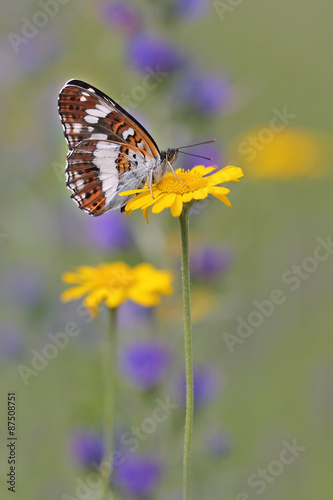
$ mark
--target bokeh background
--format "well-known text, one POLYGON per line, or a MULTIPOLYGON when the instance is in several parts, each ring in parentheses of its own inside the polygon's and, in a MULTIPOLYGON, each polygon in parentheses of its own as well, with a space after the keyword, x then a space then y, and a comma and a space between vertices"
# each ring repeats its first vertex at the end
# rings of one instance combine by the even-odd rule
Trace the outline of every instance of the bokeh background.
MULTIPOLYGON (((240 183, 231 185, 231 210, 210 197, 192 210, 191 226, 192 295, 196 409, 192 469, 193 499, 272 500, 332 498, 332 329, 332 108, 333 68, 331 62, 333 4, 328 0, 279 1, 185 0, 125 2, 75 0, 29 1, 2 4, 0 50, 1 72, 1 197, 0 248, 1 255, 0 356, 1 384, 1 498, 14 498, 7 490, 7 391, 17 393, 17 500, 93 499, 83 489, 79 497, 76 488, 84 483, 93 463, 99 461, 103 450, 102 423, 103 384, 101 362, 107 318, 104 314, 90 322, 76 303, 61 304, 62 273, 80 265, 123 260, 133 265, 145 260, 173 272, 175 293, 151 311, 126 303, 119 314, 117 381, 117 437, 141 425, 152 416, 158 398, 178 406, 153 432, 144 434, 135 453, 126 449, 128 460, 117 481, 118 499, 180 500, 184 409, 183 346, 178 225, 168 212, 152 217, 148 226, 140 213, 109 213, 95 220, 78 210, 64 184, 66 145, 57 113, 57 94, 68 78, 81 78, 98 87, 133 113, 151 132, 161 149, 217 138, 216 144, 194 148, 193 153, 212 156, 218 168, 231 163, 241 166, 245 174, 240 183), (52 360, 36 361, 52 335, 63 331, 70 321, 81 330, 52 360), (271 293, 280 295, 280 304, 272 306, 271 293), (283 452, 295 444, 294 452, 283 452), (266 317, 259 309, 266 306, 266 317)), ((203 161, 185 156, 178 158, 177 167, 188 168, 203 161)))

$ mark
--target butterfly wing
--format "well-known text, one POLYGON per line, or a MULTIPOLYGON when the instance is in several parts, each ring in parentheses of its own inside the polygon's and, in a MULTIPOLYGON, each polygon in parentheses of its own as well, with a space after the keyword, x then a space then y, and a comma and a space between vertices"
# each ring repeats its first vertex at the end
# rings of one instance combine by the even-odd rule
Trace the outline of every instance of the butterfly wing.
POLYGON ((132 189, 137 189, 143 186, 148 174, 161 160, 158 147, 147 131, 130 115, 114 101, 93 86, 80 80, 70 80, 61 90, 59 96, 59 113, 69 149, 67 157, 66 176, 66 185, 72 192, 71 196, 81 209, 95 216, 103 214, 108 210, 121 208, 134 196, 124 197, 117 196, 120 192, 132 189))
POLYGON ((150 135, 137 121, 115 102, 96 88, 80 80, 69 80, 60 92, 58 105, 65 136, 69 147, 66 170, 66 185, 72 192, 71 196, 81 209, 95 216, 101 215, 108 210, 120 208, 126 204, 133 196, 125 197, 118 197, 119 192, 139 188, 143 186, 148 174, 161 160, 158 147, 150 135))
POLYGON ((147 153, 139 148, 115 141, 93 140, 83 140, 67 155, 66 184, 72 192, 71 196, 81 209, 94 216, 100 215, 111 209, 118 209, 125 205, 134 195, 126 197, 120 197, 119 192, 143 187, 148 173, 153 166, 153 161, 147 153))
POLYGON ((159 148, 153 139, 145 129, 125 110, 108 96, 96 88, 87 83, 80 80, 73 79, 67 82, 60 92, 59 96, 58 105, 59 112, 69 149, 73 149, 83 140, 91 139, 96 140, 111 140, 125 143, 129 145, 142 149, 153 158, 158 159, 160 158, 159 148))

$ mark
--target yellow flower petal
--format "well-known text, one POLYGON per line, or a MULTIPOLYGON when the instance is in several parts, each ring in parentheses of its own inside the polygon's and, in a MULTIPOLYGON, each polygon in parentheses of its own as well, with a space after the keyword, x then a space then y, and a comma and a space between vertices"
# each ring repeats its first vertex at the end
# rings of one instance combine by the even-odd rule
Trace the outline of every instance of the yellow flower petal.
POLYGON ((87 295, 83 302, 86 308, 92 311, 93 311, 95 315, 101 303, 105 298, 107 295, 107 291, 104 287, 103 289, 97 289, 93 291, 87 295))
POLYGON ((82 286, 77 286, 69 289, 65 291, 61 294, 61 301, 66 302, 70 302, 68 301, 79 299, 89 291, 90 287, 86 285, 80 285, 82 286))
POLYGON ((239 167, 229 166, 228 166, 215 173, 207 178, 208 183, 206 184, 209 186, 216 185, 221 183, 230 182, 236 180, 244 175, 242 171, 239 167))
POLYGON ((191 193, 186 193, 181 196, 183 203, 187 203, 191 201, 192 201, 194 194, 193 192, 189 192, 191 193))
POLYGON ((207 190, 209 194, 219 193, 220 194, 229 194, 231 190, 223 186, 211 186, 213 187, 208 187, 207 190))
POLYGON ((231 204, 228 198, 217 189, 219 188, 210 188, 209 190, 210 194, 211 194, 221 201, 226 205, 231 208, 231 204))
POLYGON ((141 194, 140 194, 133 199, 128 202, 126 206, 126 210, 136 210, 136 209, 144 207, 145 205, 149 205, 154 203, 154 199, 151 196, 150 192, 145 192, 141 194))
POLYGON ((148 224, 149 222, 149 207, 144 208, 142 209, 143 215, 147 222, 148 224))
POLYGON ((177 196, 173 204, 170 208, 172 216, 175 217, 179 217, 182 211, 183 207, 183 202, 181 197, 177 196))
POLYGON ((173 203, 177 195, 173 194, 166 194, 168 195, 161 196, 154 204, 152 209, 152 213, 156 214, 161 212, 164 208, 169 208, 173 203))
POLYGON ((194 193, 193 199, 198 200, 200 200, 206 198, 208 194, 207 189, 208 188, 204 188, 199 190, 194 193))
POLYGON ((192 172, 199 174, 201 176, 205 176, 218 168, 215 166, 210 167, 200 166, 196 166, 192 168, 191 171, 192 172))
POLYGON ((139 193, 142 193, 142 189, 133 189, 135 190, 122 191, 117 194, 120 196, 126 196, 139 193))
POLYGON ((110 308, 115 308, 117 307, 128 298, 125 293, 124 290, 115 290, 113 291, 108 293, 104 300, 106 305, 110 308))

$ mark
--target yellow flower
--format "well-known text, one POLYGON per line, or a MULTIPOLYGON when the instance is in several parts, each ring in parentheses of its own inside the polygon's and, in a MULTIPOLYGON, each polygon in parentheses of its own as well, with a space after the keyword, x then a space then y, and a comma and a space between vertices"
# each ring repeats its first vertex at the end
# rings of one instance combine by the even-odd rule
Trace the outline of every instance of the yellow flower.
POLYGON ((140 264, 132 268, 125 263, 120 261, 109 264, 101 264, 95 267, 89 266, 81 266, 74 272, 65 272, 62 278, 64 282, 75 286, 62 293, 61 300, 65 302, 78 299, 85 296, 83 303, 91 312, 94 317, 97 314, 100 303, 104 302, 108 308, 115 308, 128 299, 143 306, 150 307, 160 303, 160 295, 169 295, 173 292, 171 284, 172 276, 170 272, 156 269, 151 265, 147 263, 140 264))
POLYGON ((302 177, 313 178, 323 175, 330 164, 333 154, 332 135, 326 133, 294 128, 289 128, 274 131, 268 127, 251 129, 235 140, 231 148, 230 154, 240 162, 246 173, 256 179, 273 179, 290 180, 302 177))
POLYGON ((185 171, 182 169, 175 170, 176 178, 172 173, 168 173, 156 184, 152 185, 152 198, 150 189, 147 185, 142 189, 133 190, 120 193, 120 196, 125 196, 131 194, 139 194, 127 204, 125 209, 127 214, 131 213, 134 210, 141 208, 145 217, 147 218, 149 207, 152 206, 152 212, 155 214, 159 213, 166 208, 170 208, 171 214, 175 217, 179 217, 183 209, 183 204, 204 199, 211 194, 230 207, 231 204, 226 195, 230 192, 229 188, 218 186, 219 184, 234 181, 243 176, 242 170, 238 167, 228 166, 216 172, 212 175, 207 175, 216 170, 216 167, 195 166, 192 170, 185 171))

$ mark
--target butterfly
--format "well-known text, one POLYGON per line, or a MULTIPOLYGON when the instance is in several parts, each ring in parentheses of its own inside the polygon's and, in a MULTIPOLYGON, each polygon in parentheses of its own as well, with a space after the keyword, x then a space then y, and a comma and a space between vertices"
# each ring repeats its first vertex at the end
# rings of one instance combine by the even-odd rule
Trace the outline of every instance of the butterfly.
POLYGON ((98 216, 109 210, 123 208, 134 195, 119 197, 119 192, 143 188, 146 182, 149 187, 161 180, 178 155, 179 148, 160 152, 156 142, 140 123, 110 97, 91 85, 81 80, 72 79, 67 82, 59 93, 58 109, 68 147, 66 170, 66 185, 72 192, 71 197, 81 209, 93 216, 98 216))

